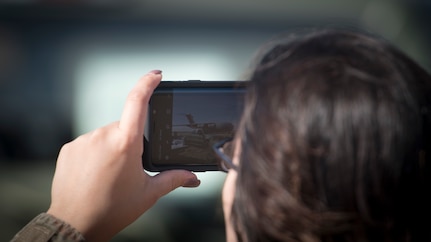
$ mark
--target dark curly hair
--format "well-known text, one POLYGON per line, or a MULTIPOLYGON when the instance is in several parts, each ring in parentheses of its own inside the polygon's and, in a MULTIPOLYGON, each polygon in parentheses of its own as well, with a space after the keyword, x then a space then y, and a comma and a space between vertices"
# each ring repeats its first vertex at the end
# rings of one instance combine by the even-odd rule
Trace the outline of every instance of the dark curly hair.
POLYGON ((265 54, 252 73, 246 97, 246 104, 237 134, 240 140, 241 150, 236 192, 232 211, 234 224, 239 240, 244 242, 261 241, 431 241, 431 229, 423 219, 429 220, 431 202, 427 195, 431 190, 430 182, 431 126, 431 78, 427 72, 404 54, 382 39, 355 31, 331 29, 313 32, 280 42, 265 54))

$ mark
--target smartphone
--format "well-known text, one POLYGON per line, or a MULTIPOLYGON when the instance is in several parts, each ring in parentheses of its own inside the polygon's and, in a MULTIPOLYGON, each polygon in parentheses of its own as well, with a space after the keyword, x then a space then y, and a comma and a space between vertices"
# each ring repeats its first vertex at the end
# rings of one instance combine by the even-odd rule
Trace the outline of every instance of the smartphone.
POLYGON ((220 170, 219 161, 212 148, 213 144, 227 138, 234 136, 243 108, 243 102, 247 81, 162 81, 155 90, 150 100, 144 138, 143 166, 146 171, 157 172, 173 169, 183 169, 193 171, 215 171, 220 170))

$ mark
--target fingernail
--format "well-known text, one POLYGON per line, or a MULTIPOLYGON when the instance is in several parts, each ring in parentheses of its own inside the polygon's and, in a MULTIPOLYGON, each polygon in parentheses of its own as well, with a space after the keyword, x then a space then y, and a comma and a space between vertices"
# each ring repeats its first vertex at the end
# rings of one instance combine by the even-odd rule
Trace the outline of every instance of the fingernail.
POLYGON ((150 72, 150 73, 155 74, 160 74, 163 72, 160 70, 153 70, 151 71, 150 72))
POLYGON ((190 178, 192 179, 188 179, 183 185, 183 187, 198 187, 200 185, 201 181, 195 178, 190 178))

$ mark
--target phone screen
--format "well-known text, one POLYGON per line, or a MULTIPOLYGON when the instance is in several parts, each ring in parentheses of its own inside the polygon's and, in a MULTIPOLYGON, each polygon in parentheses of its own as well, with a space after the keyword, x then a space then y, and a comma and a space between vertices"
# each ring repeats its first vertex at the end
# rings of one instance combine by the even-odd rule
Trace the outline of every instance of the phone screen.
POLYGON ((207 87, 176 87, 156 89, 150 101, 149 116, 149 133, 145 150, 144 166, 146 169, 158 171, 177 168, 197 171, 218 170, 218 160, 212 149, 213 144, 226 138, 234 136, 243 106, 243 96, 246 90, 230 83, 229 86, 210 86, 215 84, 210 82, 207 87))

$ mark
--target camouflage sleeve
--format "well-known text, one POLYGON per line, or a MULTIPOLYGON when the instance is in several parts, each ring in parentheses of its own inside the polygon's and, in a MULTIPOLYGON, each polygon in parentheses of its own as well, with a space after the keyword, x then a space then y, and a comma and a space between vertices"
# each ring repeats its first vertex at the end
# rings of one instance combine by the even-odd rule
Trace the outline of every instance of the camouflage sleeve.
POLYGON ((11 241, 12 242, 75 242, 79 241, 80 242, 85 240, 82 234, 68 224, 58 219, 51 215, 43 213, 36 217, 30 222, 20 231, 19 231, 11 241))

